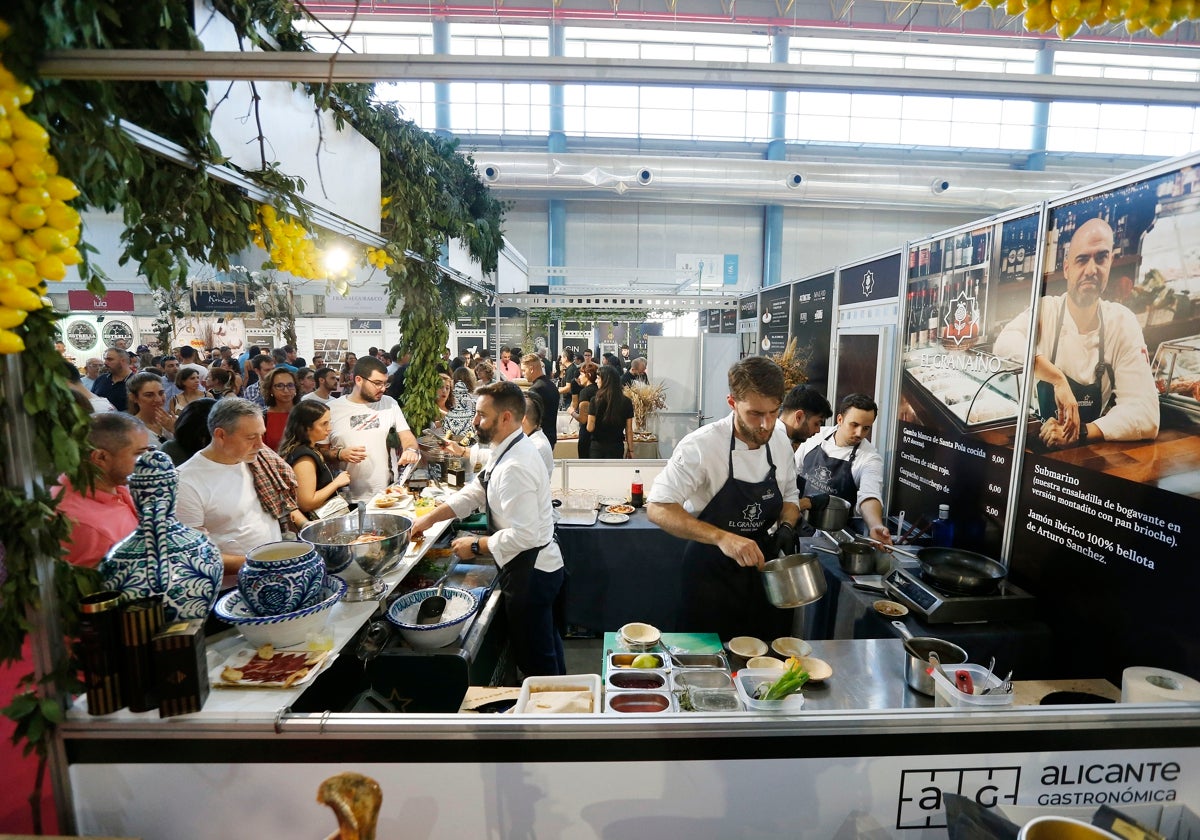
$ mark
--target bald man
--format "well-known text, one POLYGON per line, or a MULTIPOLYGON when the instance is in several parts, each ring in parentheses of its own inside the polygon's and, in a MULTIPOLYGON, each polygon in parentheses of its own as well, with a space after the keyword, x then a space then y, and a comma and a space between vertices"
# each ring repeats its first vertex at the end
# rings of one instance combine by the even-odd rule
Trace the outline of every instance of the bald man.
MULTIPOLYGON (((1077 227, 1063 258, 1067 290, 1064 295, 1042 297, 1033 368, 1042 418, 1041 440, 1050 450, 1102 440, 1134 440, 1155 438, 1160 422, 1159 402, 1142 331, 1133 313, 1124 305, 1102 299, 1112 266, 1114 239, 1112 228, 1102 219, 1094 218, 1077 227)), ((1021 360, 1024 356, 1030 319, 1028 310, 1009 322, 993 346, 995 355, 1021 360)))

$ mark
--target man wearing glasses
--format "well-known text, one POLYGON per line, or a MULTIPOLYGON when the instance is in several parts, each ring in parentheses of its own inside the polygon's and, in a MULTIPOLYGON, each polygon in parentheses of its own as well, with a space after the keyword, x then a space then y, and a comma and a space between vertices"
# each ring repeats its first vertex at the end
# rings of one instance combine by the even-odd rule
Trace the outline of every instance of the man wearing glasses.
POLYGON ((387 444, 388 433, 394 428, 401 442, 400 466, 419 461, 417 442, 397 402, 384 394, 388 383, 385 364, 371 356, 363 356, 354 366, 354 387, 348 395, 330 402, 332 455, 345 463, 351 479, 349 487, 350 497, 355 500, 367 500, 386 489, 392 479, 390 455, 387 444))

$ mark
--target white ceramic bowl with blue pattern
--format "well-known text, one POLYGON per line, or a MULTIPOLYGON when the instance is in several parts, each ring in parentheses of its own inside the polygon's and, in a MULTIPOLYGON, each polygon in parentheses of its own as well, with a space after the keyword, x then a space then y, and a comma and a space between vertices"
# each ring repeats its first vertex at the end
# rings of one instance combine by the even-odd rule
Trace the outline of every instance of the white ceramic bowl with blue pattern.
POLYGON ((435 624, 421 625, 416 623, 421 602, 437 593, 437 588, 428 588, 414 591, 395 600, 389 608, 387 614, 388 619, 399 628, 404 639, 415 649, 434 649, 444 647, 454 642, 459 636, 467 621, 474 615, 479 601, 472 592, 447 586, 442 593, 447 602, 442 621, 435 624))
POLYGON ((214 608, 214 613, 219 619, 236 627, 251 645, 257 648, 268 643, 279 649, 303 643, 309 633, 318 632, 325 627, 333 607, 346 591, 347 583, 339 577, 328 575, 324 578, 320 599, 313 605, 276 616, 259 616, 252 611, 238 590, 232 590, 219 598, 214 608))

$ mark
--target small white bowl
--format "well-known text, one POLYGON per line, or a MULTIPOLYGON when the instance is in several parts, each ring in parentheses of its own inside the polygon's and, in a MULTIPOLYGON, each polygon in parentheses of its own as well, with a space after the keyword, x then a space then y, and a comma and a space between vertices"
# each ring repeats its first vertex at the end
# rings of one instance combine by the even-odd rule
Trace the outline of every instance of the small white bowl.
POLYGON ((628 648, 636 650, 647 650, 660 642, 661 638, 661 633, 658 628, 648 624, 639 622, 633 622, 622 626, 618 632, 619 637, 628 648))
POLYGON ((748 659, 759 656, 767 655, 769 649, 765 642, 755 637, 739 636, 731 638, 727 644, 728 649, 736 655, 748 659))
POLYGON ((809 675, 809 682, 821 682, 832 676, 833 672, 831 665, 824 661, 815 657, 807 656, 798 658, 802 667, 809 675))
POLYGON ((747 667, 751 669, 769 670, 784 671, 786 666, 784 662, 777 658, 769 656, 758 656, 750 658, 747 662, 747 667))
POLYGON ((810 655, 813 651, 811 644, 797 637, 779 637, 772 642, 771 649, 780 656, 802 658, 810 655))

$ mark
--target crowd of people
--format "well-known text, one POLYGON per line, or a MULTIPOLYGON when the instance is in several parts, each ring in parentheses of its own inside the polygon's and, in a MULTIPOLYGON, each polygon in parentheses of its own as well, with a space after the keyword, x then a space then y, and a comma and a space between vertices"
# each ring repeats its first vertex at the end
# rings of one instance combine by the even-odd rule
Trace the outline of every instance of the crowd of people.
MULTIPOLYGON (((94 568, 138 520, 126 484, 139 454, 151 449, 163 449, 179 470, 176 512, 183 523, 205 531, 221 551, 229 583, 249 551, 324 516, 338 500, 367 500, 386 489, 402 466, 420 461, 418 439, 401 410, 410 359, 398 345, 389 354, 373 347, 362 358, 350 352, 335 366, 316 356, 310 365, 289 345, 265 352, 254 346, 239 358, 223 347, 202 358, 191 346, 162 357, 113 347, 80 369, 64 358, 67 381, 91 417, 90 456, 99 476, 91 488, 75 488, 64 476, 56 490, 75 524, 67 547, 70 561, 94 568)), ((562 561, 539 528, 528 529, 521 501, 527 493, 547 502, 560 411, 570 411, 591 443, 592 457, 631 457, 633 408, 621 387, 646 377, 646 360, 605 353, 602 365, 591 360, 591 351, 565 353, 553 364, 542 355, 504 346, 495 360, 487 351, 442 354, 435 400, 439 414, 431 426, 451 454, 464 455, 472 442, 498 443, 498 454, 512 449, 512 457, 448 501, 453 508, 480 503, 493 514, 498 527, 480 544, 458 547, 459 552, 494 553, 505 567, 501 584, 518 632, 519 661, 526 673, 551 673, 561 668, 561 642, 556 642, 551 612, 562 582, 562 561)), ((417 524, 415 534, 433 520, 417 524)))

